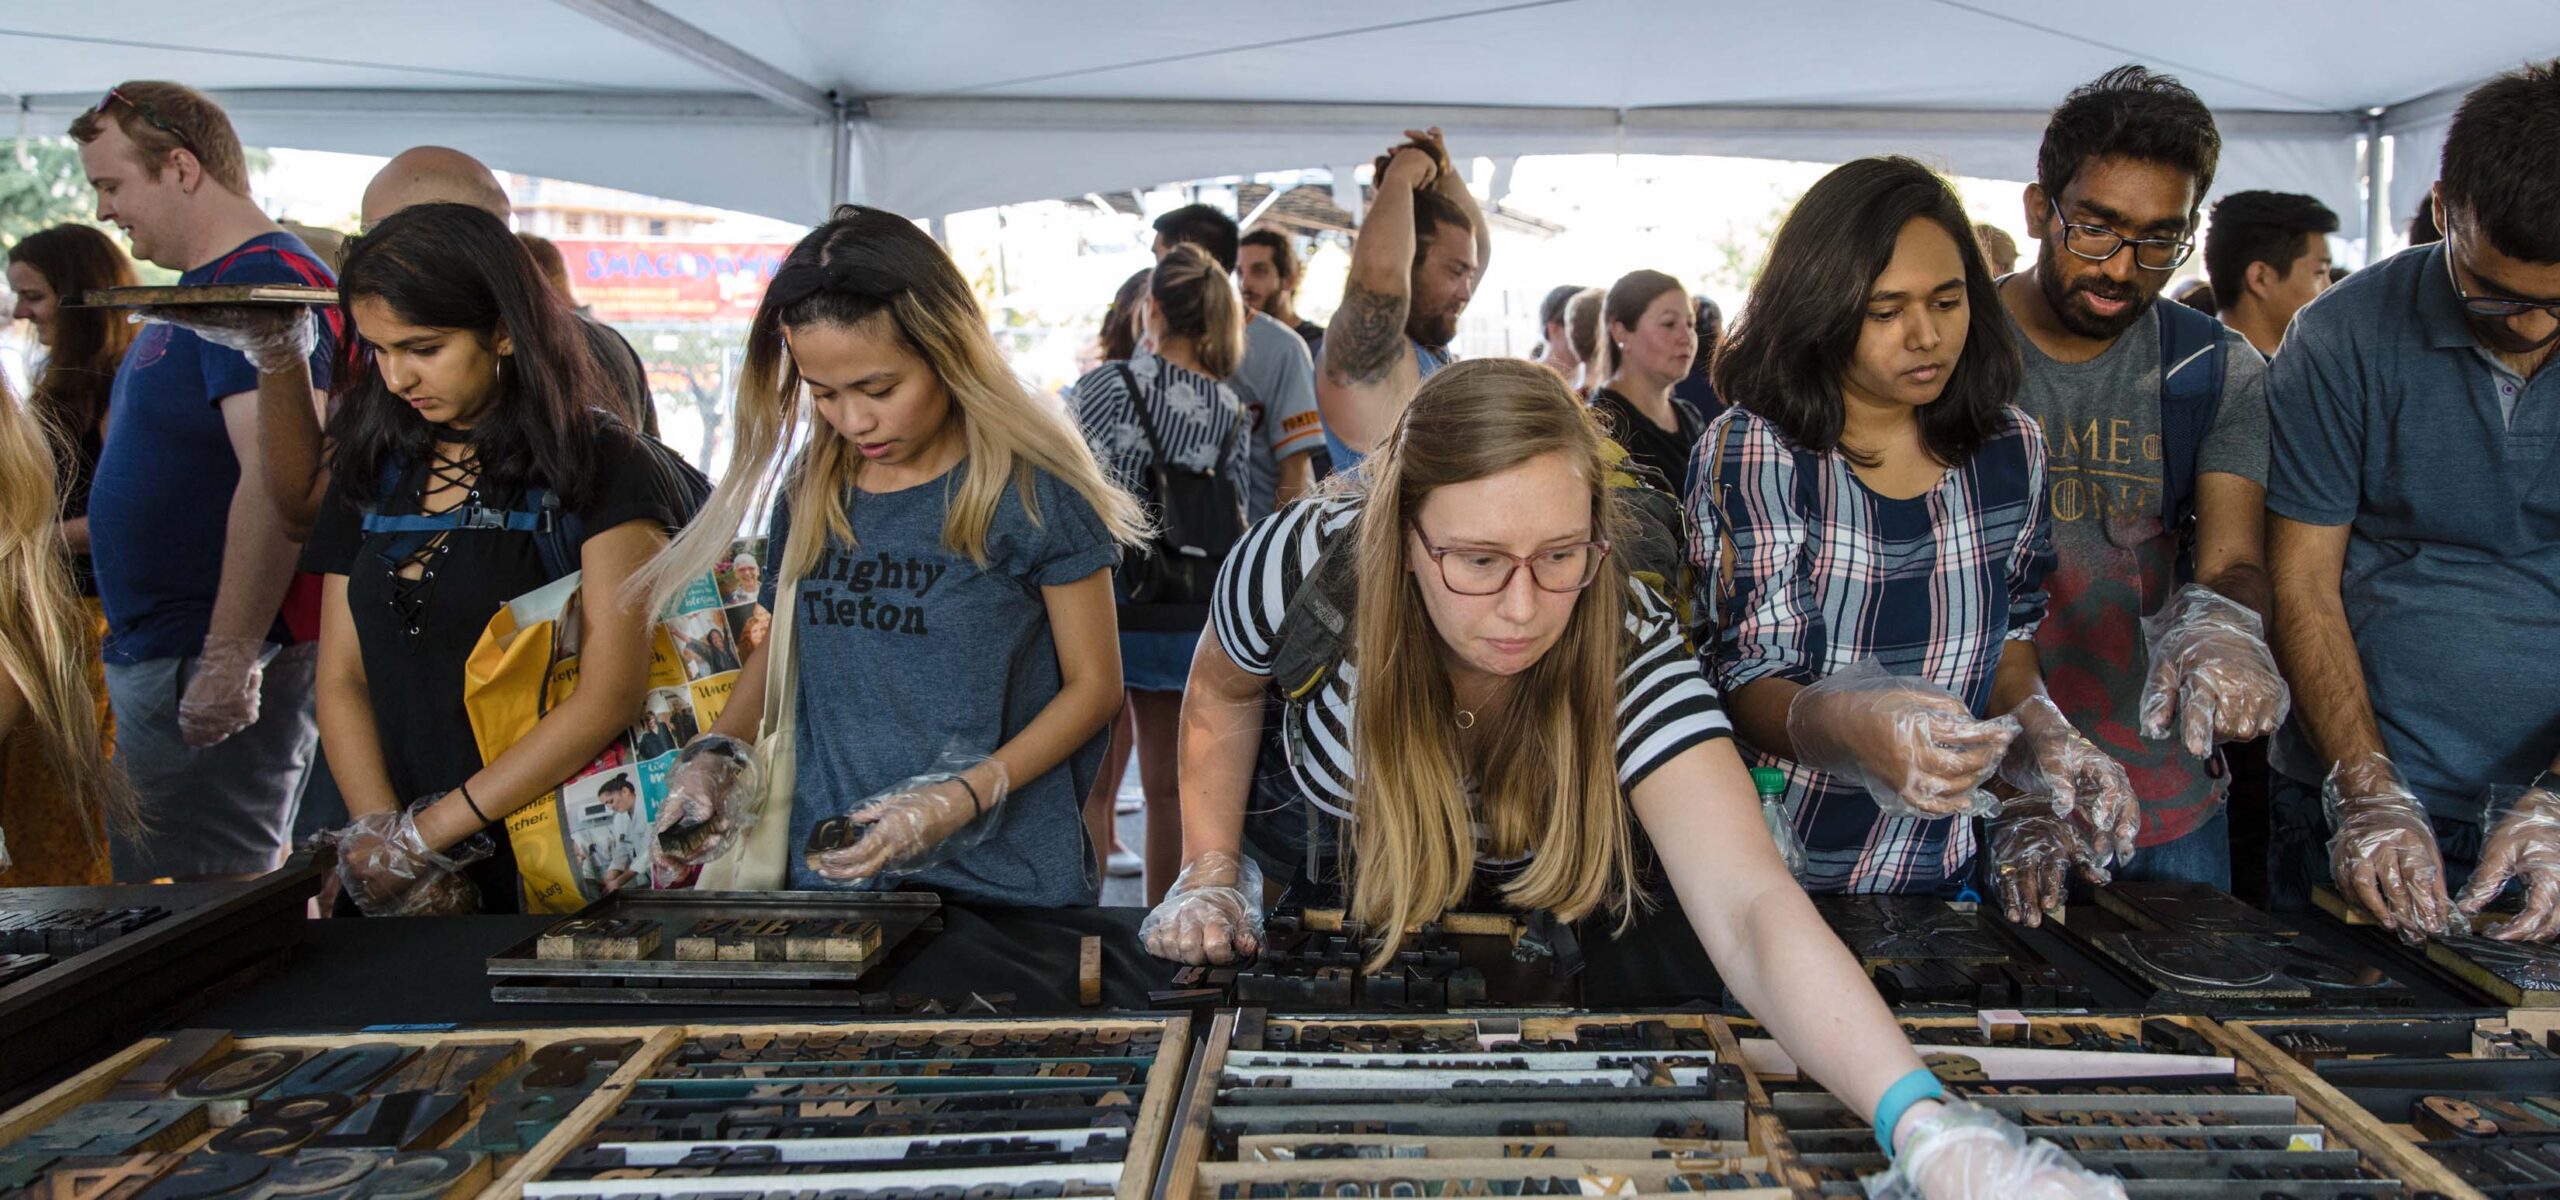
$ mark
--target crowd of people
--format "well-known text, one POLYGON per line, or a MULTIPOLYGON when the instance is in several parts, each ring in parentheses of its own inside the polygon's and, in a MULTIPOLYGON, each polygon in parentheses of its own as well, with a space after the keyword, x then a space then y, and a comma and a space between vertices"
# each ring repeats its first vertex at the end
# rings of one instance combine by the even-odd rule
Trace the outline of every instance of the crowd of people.
POLYGON ((2211 111, 2175 79, 2126 66, 2073 91, 2054 108, 2022 199, 2032 263, 1918 161, 1876 156, 1831 170, 1794 205, 1734 321, 1657 270, 1547 294, 1537 358, 1461 360, 1449 348, 1494 246, 1439 130, 1409 130, 1379 158, 1341 301, 1324 327, 1300 315, 1298 247, 1197 204, 1156 221, 1156 264, 1120 288, 1102 335, 1105 361, 1058 402, 1016 379, 953 259, 906 217, 844 206, 794 247, 758 305, 716 484, 656 443, 644 372, 617 335, 573 309, 485 166, 431 146, 393 158, 363 196, 364 231, 326 263, 252 201, 241 145, 219 107, 177 83, 126 82, 71 125, 102 221, 184 282, 334 285, 334 308, 162 307, 139 326, 65 299, 134 279, 123 248, 89 226, 48 229, 8 249, 8 281, 48 354, 26 401, 0 404, 1 885, 234 877, 271 869, 301 829, 336 845, 344 908, 371 915, 509 910, 527 902, 506 824, 627 735, 677 757, 658 811, 612 774, 613 882, 931 888, 963 902, 1092 905, 1110 860, 1113 783, 1134 756, 1145 791, 1145 944, 1165 959, 1220 964, 1253 953, 1274 904, 1330 900, 1387 937, 1455 910, 1510 909, 1621 933, 1648 907, 1682 914, 1726 982, 1809 1073, 1863 1114, 1920 1195, 2111 1194, 2055 1150, 1940 1090, 1808 893, 1984 897, 2033 925, 2083 883, 2133 877, 2236 886, 2296 912, 2327 882, 2411 939, 2468 927, 2516 881, 2522 904, 2491 936, 2546 940, 2560 928, 2560 684, 2534 668, 2560 637, 2560 171, 2560 61, 2486 82, 2454 114, 2420 243, 2330 286, 2331 211, 2299 195, 2212 194, 2221 143, 2211 111), (485 745, 464 702, 475 646, 520 596, 574 592, 576 679, 517 739, 485 745), (735 672, 725 709, 702 723, 651 689, 657 643, 693 678, 735 672), (709 579, 768 625, 658 630, 709 579), (2208 313, 2163 292, 2200 248, 2208 313))

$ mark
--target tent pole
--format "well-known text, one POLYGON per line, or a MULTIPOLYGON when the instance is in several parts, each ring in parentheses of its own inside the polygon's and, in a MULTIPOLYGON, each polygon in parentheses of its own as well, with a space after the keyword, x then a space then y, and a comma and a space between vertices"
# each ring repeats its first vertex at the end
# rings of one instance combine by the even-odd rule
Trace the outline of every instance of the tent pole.
POLYGON ((830 93, 831 111, 828 121, 830 148, 830 169, 828 185, 828 214, 850 201, 851 108, 841 95, 830 93))
POLYGON ((2365 265, 2379 261, 2392 230, 2391 215, 2388 211, 2387 163, 2383 145, 2384 109, 2369 109, 2363 120, 2366 170, 2365 175, 2365 265))

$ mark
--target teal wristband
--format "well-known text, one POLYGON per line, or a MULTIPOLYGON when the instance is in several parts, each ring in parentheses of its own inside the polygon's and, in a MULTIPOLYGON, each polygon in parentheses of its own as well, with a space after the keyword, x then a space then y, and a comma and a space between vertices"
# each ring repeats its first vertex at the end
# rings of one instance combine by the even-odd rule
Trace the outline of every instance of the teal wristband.
POLYGON ((1891 1135, 1912 1105, 1923 1100, 1942 1099, 1945 1094, 1943 1086, 1934 1074, 1925 1067, 1907 1073, 1888 1088, 1876 1105, 1874 1117, 1874 1135, 1889 1162, 1897 1156, 1891 1135))

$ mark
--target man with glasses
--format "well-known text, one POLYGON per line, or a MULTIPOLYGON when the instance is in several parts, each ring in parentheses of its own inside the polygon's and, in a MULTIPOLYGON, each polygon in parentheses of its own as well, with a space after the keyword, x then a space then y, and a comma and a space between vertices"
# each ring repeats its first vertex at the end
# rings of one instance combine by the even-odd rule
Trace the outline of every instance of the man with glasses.
MULTIPOLYGON (((2218 745, 2265 736, 2283 716, 2283 687, 2259 631, 2269 601, 2260 530, 2267 451, 2264 362, 2240 335, 2160 295, 2175 270, 2192 256, 2200 209, 2214 177, 2221 142, 2209 109, 2177 80, 2127 65, 2075 90, 2052 112, 2024 200, 2026 222, 2042 245, 2034 267, 2002 281, 2001 299, 2019 333, 2026 374, 2016 403, 2041 421, 2049 447, 2050 507, 2057 567, 2046 579, 2051 607, 2035 638, 2048 691, 2065 716, 2127 769, 2145 809, 2136 857, 2116 877, 2231 884, 2226 770, 2218 745)), ((2070 856, 2057 846, 2054 871, 2070 856)))
MULTIPOLYGON (((315 405, 332 357, 329 321, 296 321, 268 338, 213 337, 156 321, 137 335, 116 378, 90 512, 92 546, 109 632, 103 653, 117 729, 117 760, 139 791, 150 830, 139 845, 120 837, 114 848, 117 879, 240 877, 266 871, 281 858, 313 757, 316 582, 296 593, 295 544, 258 474, 260 391, 279 388, 277 403, 315 405)), ((304 244, 271 221, 251 198, 245 155, 226 115, 201 94, 174 83, 128 82, 111 89, 69 126, 97 199, 97 218, 125 231, 136 256, 179 272, 181 283, 333 285, 333 277, 304 244)))
POLYGON ((2523 916, 2491 936, 2546 940, 2560 924, 2560 672, 2552 668, 2560 642, 2560 370, 2549 369, 2560 330, 2560 60, 2501 75, 2466 96, 2449 126, 2430 207, 2445 237, 2362 269, 2299 315, 2270 374, 2275 459, 2268 493, 2269 535, 2278 607, 2277 642, 2297 699, 2296 718, 2277 741, 2272 863, 2278 903, 2300 910, 2314 884, 2328 881, 2406 937, 2442 932, 2485 907, 2512 876, 2528 884, 2523 916), (2470 876, 2457 906, 2448 894, 2470 876))

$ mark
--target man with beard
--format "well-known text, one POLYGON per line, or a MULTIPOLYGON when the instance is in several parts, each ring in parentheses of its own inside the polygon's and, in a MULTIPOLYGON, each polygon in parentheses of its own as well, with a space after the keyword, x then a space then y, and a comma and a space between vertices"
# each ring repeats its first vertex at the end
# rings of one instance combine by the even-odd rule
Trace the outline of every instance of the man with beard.
POLYGON ((1306 343, 1311 354, 1319 353, 1325 327, 1302 317, 1295 308, 1296 293, 1303 277, 1303 266, 1287 234, 1275 229, 1258 229, 1241 236, 1235 279, 1248 311, 1267 315, 1294 330, 1306 343))
POLYGON ((2560 59, 2499 76, 2466 96, 2448 128, 2430 208, 2445 237, 2360 270, 2298 315, 2268 381, 2275 437, 2268 526, 2278 608, 2277 640, 2300 707, 2277 743, 2270 864, 2277 903, 2300 909, 2310 886, 2333 873, 2341 890, 2408 937, 2457 927, 2446 888, 2471 873, 2458 909, 2476 914, 2516 875, 2528 884, 2524 915, 2491 936, 2546 940, 2560 923, 2560 674, 2550 670, 2560 608, 2560 370, 2550 369, 2560 330, 2560 59), (2482 811, 2482 794, 2500 786, 2522 794, 2504 815, 2482 811), (2483 816, 2497 820, 2482 843, 2483 816))
POLYGON ((1459 320, 1490 258, 1489 228, 1477 204, 1453 168, 1439 128, 1416 132, 1378 161, 1370 209, 1359 230, 1343 298, 1325 337, 1316 391, 1334 469, 1350 471, 1393 426, 1421 380, 1448 363, 1459 320))
MULTIPOLYGON (((2034 269, 2005 278, 2000 293, 2021 340, 2026 375, 2016 403, 2042 422, 2050 452, 2050 509, 2058 568, 2047 578, 2051 609, 2036 638, 2049 691, 2066 717, 2127 768, 2145 808, 2138 855, 2117 877, 2230 884, 2230 828, 2222 811, 2228 773, 2216 745, 2266 736, 2282 718, 2286 698, 2260 627, 2270 602, 2261 526, 2268 449, 2263 361, 2242 336, 2183 306, 2157 302, 2170 274, 2193 253, 2198 211, 2216 171, 2220 142, 2210 111, 2177 80, 2126 65, 2076 90, 2052 113, 2025 198, 2026 221, 2042 244, 2034 269)), ((2049 862, 2067 862, 2071 848, 2057 847, 2049 862)))

